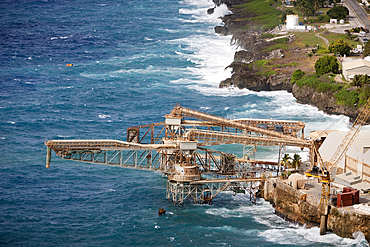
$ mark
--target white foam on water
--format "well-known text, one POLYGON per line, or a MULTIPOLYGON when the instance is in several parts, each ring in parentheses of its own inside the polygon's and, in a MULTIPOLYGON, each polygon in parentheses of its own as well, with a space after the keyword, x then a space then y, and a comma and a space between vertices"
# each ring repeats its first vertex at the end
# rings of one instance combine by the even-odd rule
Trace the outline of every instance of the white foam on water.
POLYGON ((99 116, 98 114, 99 118, 103 119, 112 117, 109 115, 99 114, 99 116))
POLYGON ((271 229, 258 233, 258 236, 263 237, 268 241, 279 244, 284 244, 305 246, 306 245, 312 246, 316 243, 326 244, 332 246, 365 246, 362 244, 365 244, 362 238, 355 239, 343 238, 338 236, 333 233, 328 233, 322 236, 319 233, 320 229, 316 227, 308 229, 303 227, 289 227, 291 228, 275 229, 271 229))
POLYGON ((72 136, 67 135, 57 135, 57 137, 64 138, 68 138, 72 136))

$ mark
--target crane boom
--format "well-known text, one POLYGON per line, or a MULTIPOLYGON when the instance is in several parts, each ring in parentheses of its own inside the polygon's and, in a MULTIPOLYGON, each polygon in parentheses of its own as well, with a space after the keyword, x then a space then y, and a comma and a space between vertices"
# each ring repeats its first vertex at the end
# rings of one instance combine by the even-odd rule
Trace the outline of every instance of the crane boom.
POLYGON ((370 98, 369 98, 361 110, 352 126, 343 139, 341 143, 338 147, 336 151, 330 160, 328 165, 327 166, 327 170, 330 172, 339 162, 343 157, 348 150, 350 146, 353 142, 357 136, 361 129, 368 119, 370 115, 370 98))

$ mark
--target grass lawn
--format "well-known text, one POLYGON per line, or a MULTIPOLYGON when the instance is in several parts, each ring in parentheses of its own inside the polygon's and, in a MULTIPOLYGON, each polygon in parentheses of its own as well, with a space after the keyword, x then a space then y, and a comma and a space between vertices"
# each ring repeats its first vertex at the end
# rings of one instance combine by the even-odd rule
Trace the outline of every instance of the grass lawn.
POLYGON ((342 39, 346 42, 348 42, 351 47, 353 45, 355 48, 359 43, 360 45, 360 42, 351 40, 349 40, 345 34, 340 34, 336 33, 326 32, 325 31, 320 33, 321 36, 324 37, 328 39, 329 43, 333 43, 335 40, 342 39))
MULTIPOLYGON (((322 47, 326 47, 325 43, 322 39, 315 36, 315 32, 310 31, 312 32, 293 32, 296 37, 296 39, 297 45, 302 46, 300 47, 307 45, 311 46, 315 46, 318 44, 322 47)), ((329 43, 333 43, 335 40, 342 39, 346 42, 347 42, 352 46, 356 47, 360 43, 357 41, 349 40, 345 34, 331 33, 332 32, 323 31, 325 32, 320 32, 320 35, 328 39, 329 43)))
POLYGON ((325 46, 325 42, 322 39, 315 36, 315 32, 311 31, 312 32, 294 32, 294 34, 296 37, 295 43, 296 41, 297 43, 297 45, 301 47, 303 47, 307 45, 311 46, 315 46, 318 44, 321 46, 325 46))
POLYGON ((275 8, 283 5, 280 3, 278 3, 273 0, 252 0, 247 3, 237 6, 233 6, 233 8, 237 8, 244 9, 245 14, 253 16, 248 19, 252 21, 252 25, 260 26, 264 29, 270 29, 275 28, 278 24, 281 17, 281 11, 275 8))

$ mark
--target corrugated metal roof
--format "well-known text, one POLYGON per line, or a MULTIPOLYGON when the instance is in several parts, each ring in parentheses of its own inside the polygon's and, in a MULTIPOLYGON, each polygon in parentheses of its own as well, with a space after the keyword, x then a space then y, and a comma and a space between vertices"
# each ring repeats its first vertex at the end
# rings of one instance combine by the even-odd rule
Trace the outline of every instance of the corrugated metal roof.
POLYGON ((365 66, 370 68, 370 61, 367 61, 363 59, 357 59, 359 60, 354 60, 346 62, 343 62, 342 65, 343 70, 348 70, 356 68, 363 67, 365 66))

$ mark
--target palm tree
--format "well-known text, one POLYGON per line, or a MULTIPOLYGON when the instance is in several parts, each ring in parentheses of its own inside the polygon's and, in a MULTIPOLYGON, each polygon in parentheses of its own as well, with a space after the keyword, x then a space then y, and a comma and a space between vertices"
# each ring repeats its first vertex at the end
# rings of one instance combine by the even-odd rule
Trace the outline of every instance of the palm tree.
POLYGON ((352 37, 352 32, 350 30, 346 30, 346 34, 348 39, 352 40, 353 36, 352 37))
POLYGON ((313 6, 314 10, 315 10, 314 15, 315 17, 316 12, 319 10, 322 5, 322 1, 320 0, 315 0, 313 2, 313 6))
POLYGON ((292 165, 295 169, 295 170, 300 167, 301 162, 301 158, 299 154, 294 154, 293 160, 292 161, 292 165))
POLYGON ((354 77, 354 78, 351 84, 354 86, 360 87, 365 84, 368 84, 370 82, 370 78, 367 74, 363 75, 357 74, 354 77))
POLYGON ((289 160, 292 158, 288 155, 290 154, 285 154, 282 159, 282 164, 283 162, 284 166, 288 167, 290 164, 289 160))

